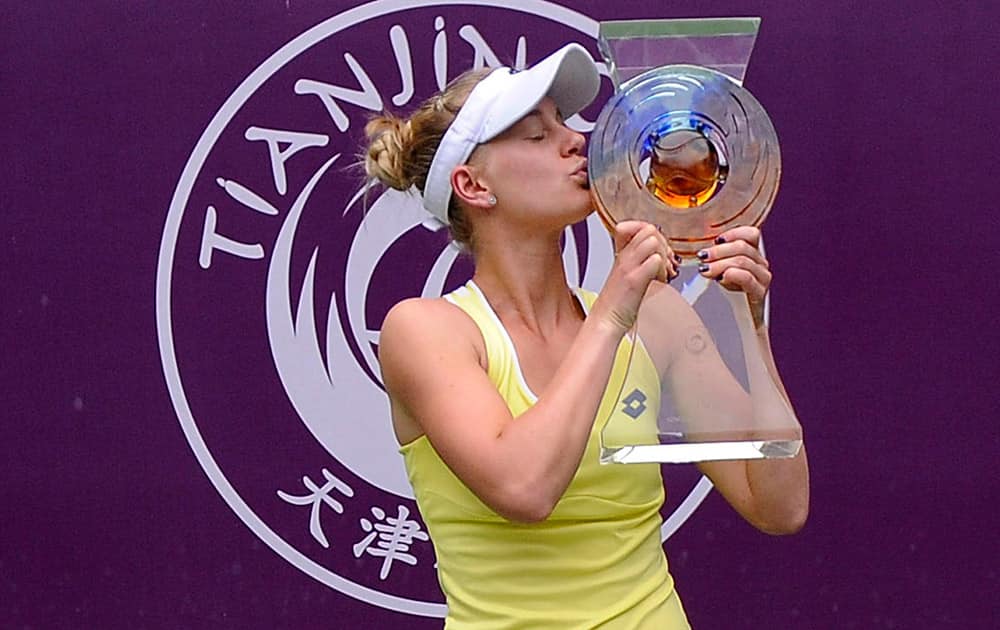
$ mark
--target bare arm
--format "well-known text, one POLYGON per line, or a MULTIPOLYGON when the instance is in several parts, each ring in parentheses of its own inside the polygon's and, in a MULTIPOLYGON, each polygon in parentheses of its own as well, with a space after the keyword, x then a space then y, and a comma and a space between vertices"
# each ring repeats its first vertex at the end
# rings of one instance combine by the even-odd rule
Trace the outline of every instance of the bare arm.
POLYGON ((382 330, 380 351, 384 381, 395 406, 417 422, 443 460, 476 495, 499 514, 516 521, 535 521, 545 519, 568 485, 579 464, 606 383, 620 335, 592 319, 587 322, 540 400, 515 420, 479 362, 471 337, 479 334, 470 318, 448 303, 404 302, 392 310, 382 330))
MULTIPOLYGON (((699 467, 731 505, 749 522, 760 530, 770 534, 789 534, 797 532, 803 527, 808 516, 809 504, 809 471, 805 445, 804 443, 795 457, 787 459, 771 459, 739 461, 702 462, 699 467)), ((762 326, 757 329, 767 368, 780 388, 781 394, 788 400, 773 361, 766 326, 762 326)))
POLYGON ((478 328, 462 311, 442 300, 410 300, 395 306, 387 316, 380 337, 380 356, 384 381, 392 402, 395 421, 411 421, 425 434, 448 467, 487 505, 512 521, 538 521, 547 517, 575 475, 612 367, 618 343, 634 319, 642 295, 651 279, 665 275, 662 237, 648 225, 621 226, 617 238, 628 245, 620 252, 609 281, 538 403, 515 420, 486 373, 477 348, 478 328))
MULTIPOLYGON (((731 418, 737 427, 758 427, 770 417, 781 417, 791 412, 791 405, 774 363, 766 326, 763 322, 763 300, 770 282, 770 270, 756 247, 760 233, 755 228, 735 228, 724 235, 726 243, 708 249, 703 274, 711 278, 722 278, 723 287, 732 291, 728 296, 735 301, 748 300, 749 312, 741 325, 745 353, 751 352, 759 357, 749 364, 752 400, 735 380, 716 350, 700 319, 679 294, 665 287, 653 295, 657 312, 667 314, 671 338, 650 345, 666 349, 666 378, 682 416, 697 424, 700 416, 711 416, 707 421, 714 424, 721 418, 731 418)), ((698 466, 739 514, 760 530, 774 534, 792 533, 801 529, 808 515, 809 497, 809 478, 807 458, 804 446, 793 459, 703 462, 698 466)))

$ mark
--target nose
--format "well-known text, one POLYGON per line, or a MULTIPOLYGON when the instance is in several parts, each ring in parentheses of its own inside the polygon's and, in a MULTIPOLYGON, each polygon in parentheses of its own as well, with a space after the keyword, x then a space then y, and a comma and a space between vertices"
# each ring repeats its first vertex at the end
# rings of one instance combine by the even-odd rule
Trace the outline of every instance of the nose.
POLYGON ((582 153, 585 143, 585 139, 583 135, 567 126, 562 127, 567 133, 567 138, 564 145, 564 152, 568 155, 576 155, 582 153))

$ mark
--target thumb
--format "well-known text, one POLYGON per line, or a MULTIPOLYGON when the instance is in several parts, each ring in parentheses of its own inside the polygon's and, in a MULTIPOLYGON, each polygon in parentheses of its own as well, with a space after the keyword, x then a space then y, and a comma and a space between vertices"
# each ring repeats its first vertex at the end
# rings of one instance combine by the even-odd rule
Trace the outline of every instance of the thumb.
POLYGON ((616 252, 621 251, 644 226, 645 222, 634 220, 620 221, 615 225, 613 234, 615 247, 616 252))

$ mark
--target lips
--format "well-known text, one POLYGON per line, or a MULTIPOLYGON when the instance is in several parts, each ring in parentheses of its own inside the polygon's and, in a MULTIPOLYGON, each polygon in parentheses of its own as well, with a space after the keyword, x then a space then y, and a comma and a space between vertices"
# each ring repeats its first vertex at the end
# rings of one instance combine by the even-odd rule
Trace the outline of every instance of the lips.
POLYGON ((587 160, 583 158, 583 160, 576 170, 571 173, 571 177, 575 177, 580 176, 589 184, 589 177, 587 167, 587 160))

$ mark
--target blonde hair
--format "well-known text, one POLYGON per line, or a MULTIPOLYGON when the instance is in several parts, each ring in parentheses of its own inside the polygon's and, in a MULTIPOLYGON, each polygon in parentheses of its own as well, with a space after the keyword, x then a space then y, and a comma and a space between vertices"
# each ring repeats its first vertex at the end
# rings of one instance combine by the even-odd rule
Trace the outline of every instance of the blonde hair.
MULTIPOLYGON (((364 156, 364 169, 370 181, 377 181, 390 188, 405 191, 414 186, 423 193, 432 160, 443 136, 474 87, 489 74, 490 69, 467 71, 449 83, 443 91, 425 101, 407 118, 399 117, 387 112, 372 118, 364 128, 368 146, 364 156)), ((449 202, 448 218, 452 239, 471 250, 474 244, 471 226, 454 197, 449 202)))

